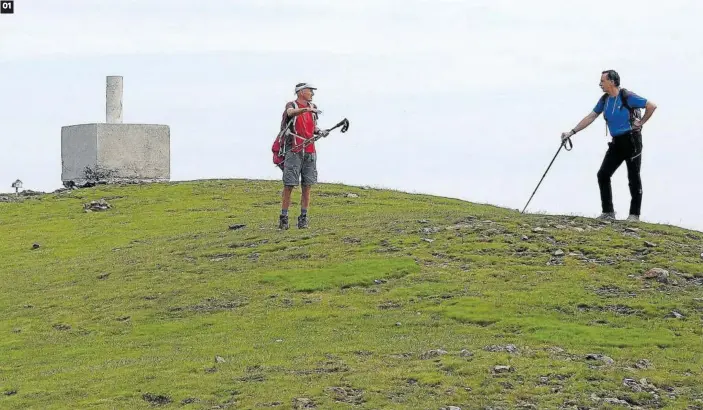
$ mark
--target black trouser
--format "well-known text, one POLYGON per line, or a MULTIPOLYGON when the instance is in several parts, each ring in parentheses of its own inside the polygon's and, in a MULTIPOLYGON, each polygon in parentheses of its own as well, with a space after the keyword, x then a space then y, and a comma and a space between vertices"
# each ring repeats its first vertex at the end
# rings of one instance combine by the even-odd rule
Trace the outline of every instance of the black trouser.
POLYGON ((597 175, 600 192, 602 208, 602 212, 614 212, 612 197, 611 178, 624 160, 627 167, 629 186, 631 196, 631 200, 629 213, 632 215, 640 215, 641 204, 642 200, 642 187, 640 174, 641 164, 642 142, 642 137, 640 131, 635 131, 613 137, 597 175))

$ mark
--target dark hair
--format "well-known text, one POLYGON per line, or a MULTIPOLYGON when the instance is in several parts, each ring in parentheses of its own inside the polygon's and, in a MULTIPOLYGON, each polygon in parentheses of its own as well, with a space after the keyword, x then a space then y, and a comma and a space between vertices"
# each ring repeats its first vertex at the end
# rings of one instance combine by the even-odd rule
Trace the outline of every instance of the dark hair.
POLYGON ((607 74, 607 79, 608 79, 614 82, 615 86, 620 86, 620 77, 618 73, 614 70, 606 70, 601 73, 603 74, 607 74))

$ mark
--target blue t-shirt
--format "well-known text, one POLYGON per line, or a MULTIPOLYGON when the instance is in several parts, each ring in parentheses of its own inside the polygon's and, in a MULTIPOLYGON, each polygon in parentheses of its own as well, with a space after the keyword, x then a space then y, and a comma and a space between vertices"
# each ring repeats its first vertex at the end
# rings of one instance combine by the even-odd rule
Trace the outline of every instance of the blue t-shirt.
MULTIPOLYGON (((615 136, 621 135, 631 130, 630 118, 628 110, 622 103, 619 92, 615 97, 608 96, 604 101, 599 100, 593 111, 597 114, 603 113, 608 125, 610 135, 615 136)), ((646 98, 641 97, 631 91, 627 98, 627 102, 631 108, 644 108, 647 102, 646 98)))

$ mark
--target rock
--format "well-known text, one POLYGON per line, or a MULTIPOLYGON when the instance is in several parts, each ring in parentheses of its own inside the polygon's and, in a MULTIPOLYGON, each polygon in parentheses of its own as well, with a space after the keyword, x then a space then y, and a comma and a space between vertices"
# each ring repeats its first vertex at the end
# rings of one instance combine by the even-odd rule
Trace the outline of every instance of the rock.
POLYGON ((107 279, 110 275, 110 273, 103 273, 99 275, 98 274, 97 279, 102 280, 107 279))
POLYGON ((703 253, 700 254, 701 259, 703 259, 703 253))
POLYGON ((648 369, 651 367, 651 363, 649 360, 645 359, 641 359, 637 361, 635 365, 638 369, 648 369))
POLYGON ((553 254, 553 255, 558 257, 563 256, 564 256, 565 253, 560 249, 558 250, 556 250, 553 254))
POLYGON ((673 311, 665 317, 669 318, 682 319, 684 318, 684 315, 676 311, 673 311))
POLYGON ((565 353, 565 350, 562 348, 557 346, 553 346, 546 349, 549 352, 555 354, 560 354, 565 353))
POLYGON ((460 352, 460 357, 472 357, 474 354, 470 351, 466 349, 462 349, 460 352))
POLYGON ((431 234, 436 233, 440 231, 440 228, 436 227, 431 227, 433 228, 424 228, 420 231, 424 234, 431 234))
POLYGON ((568 228, 564 225, 558 224, 560 225, 556 225, 555 228, 558 229, 564 229, 568 228))
POLYGON ((84 204, 84 211, 87 212, 91 212, 102 211, 107 210, 112 208, 112 206, 103 199, 98 200, 100 201, 92 201, 89 203, 84 204))
POLYGON ((142 395, 142 399, 154 405, 164 405, 168 404, 172 402, 172 400, 169 396, 161 394, 146 393, 142 395))
POLYGON ((401 322, 397 322, 396 325, 396 326, 400 326, 403 324, 401 322))
POLYGON ((624 385, 630 388, 633 392, 638 393, 642 392, 642 388, 635 380, 626 378, 625 380, 624 378, 623 385, 624 385))
POLYGON ((657 246, 656 244, 648 241, 645 241, 644 244, 647 247, 653 248, 657 246))
POLYGON ((225 363, 226 361, 225 359, 220 356, 215 356, 215 362, 218 363, 225 363))
POLYGON ((599 354, 589 354, 585 356, 587 360, 596 360, 601 361, 608 365, 612 365, 616 362, 611 358, 607 356, 599 354))
POLYGON ((540 227, 536 227, 534 228, 533 228, 532 232, 537 233, 544 232, 544 229, 540 227))
POLYGON ((510 344, 505 346, 496 345, 492 345, 484 347, 485 352, 486 351, 493 352, 500 352, 517 353, 518 349, 515 345, 511 344, 510 344))
POLYGON ((316 407, 312 400, 311 400, 307 398, 293 398, 292 403, 293 409, 305 409, 314 408, 316 407))
MULTIPOLYGON (((530 240, 529 239, 529 237, 525 235, 522 235, 521 239, 524 241, 530 240)), ((703 257, 703 254, 702 255, 703 257)))
POLYGON ((246 227, 246 225, 244 224, 233 224, 235 225, 230 225, 229 228, 231 230, 238 230, 246 227))
POLYGON ((435 241, 432 239, 426 238, 422 238, 422 241, 429 243, 431 243, 435 241))
POLYGON ((425 224, 429 223, 429 221, 424 219, 423 220, 419 220, 418 223, 425 224))
POLYGON ((197 398, 185 398, 187 399, 183 399, 181 402, 182 405, 192 404, 201 401, 197 398))
POLYGON ((627 227, 624 229, 626 232, 635 233, 639 232, 639 228, 629 227, 627 227))
POLYGON ((33 250, 41 248, 39 247, 41 246, 37 243, 34 243, 32 246, 32 248, 33 250))
POLYGON ((573 227, 572 229, 577 232, 584 232, 585 230, 583 228, 579 227, 573 227))
POLYGON ((670 273, 666 270, 661 268, 652 268, 643 274, 643 277, 647 279, 651 279, 655 278, 659 279, 668 278, 670 273))
POLYGON ((615 398, 604 398, 603 401, 608 404, 615 405, 621 405, 626 407, 630 407, 630 405, 627 401, 615 398))
POLYGON ((347 193, 346 196, 348 198, 359 198, 359 195, 354 193, 347 193))
POLYGON ((511 366, 503 365, 498 365, 493 368, 493 373, 498 374, 500 374, 514 371, 514 370, 511 366))
POLYGON ((436 349, 438 350, 432 350, 422 353, 420 357, 421 359, 425 360, 438 357, 442 355, 448 354, 447 353, 447 352, 441 349, 436 349))

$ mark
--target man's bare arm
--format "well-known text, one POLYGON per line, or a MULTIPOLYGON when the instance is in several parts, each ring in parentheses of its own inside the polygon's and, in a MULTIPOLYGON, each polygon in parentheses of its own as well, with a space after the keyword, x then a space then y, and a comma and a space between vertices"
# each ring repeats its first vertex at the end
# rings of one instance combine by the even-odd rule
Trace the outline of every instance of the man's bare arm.
POLYGON ((645 124, 650 118, 656 109, 657 108, 656 104, 651 101, 647 101, 646 105, 645 106, 645 113, 643 117, 640 122, 640 126, 645 124))
POLYGON ((579 132, 589 126, 599 115, 593 111, 591 111, 588 115, 581 120, 572 130, 572 135, 578 132, 579 132))
POLYGON ((574 135, 578 132, 586 128, 600 115, 593 111, 592 111, 586 116, 570 131, 562 134, 562 138, 566 138, 570 137, 574 135))
POLYGON ((293 108, 289 108, 285 111, 289 117, 293 117, 301 114, 305 112, 314 111, 312 112, 316 111, 316 110, 310 107, 302 107, 297 109, 293 108))

